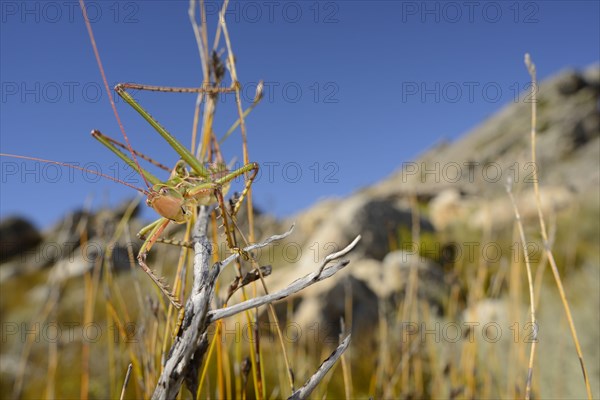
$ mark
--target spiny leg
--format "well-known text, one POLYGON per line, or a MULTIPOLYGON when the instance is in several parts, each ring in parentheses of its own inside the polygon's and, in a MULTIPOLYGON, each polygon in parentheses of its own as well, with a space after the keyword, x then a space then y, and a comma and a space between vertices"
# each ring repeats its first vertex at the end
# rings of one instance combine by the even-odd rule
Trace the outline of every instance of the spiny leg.
POLYGON ((192 249, 194 248, 194 244, 193 242, 174 239, 169 238, 165 238, 159 237, 160 238, 156 238, 156 243, 158 243, 170 245, 178 247, 183 247, 187 248, 192 249))
POLYGON ((221 218, 223 224, 219 228, 223 227, 224 232, 226 241, 229 248, 233 251, 238 253, 246 259, 250 259, 249 258, 248 254, 238 247, 232 235, 232 231, 228 219, 225 204, 221 190, 217 188, 213 191, 218 202, 217 210, 219 211, 216 218, 221 218))
POLYGON ((209 94, 228 93, 235 92, 236 88, 234 87, 217 87, 213 86, 199 87, 173 87, 152 85, 131 83, 121 83, 117 86, 127 89, 138 90, 153 91, 175 93, 205 93, 209 94))
POLYGON ((162 223, 163 223, 164 218, 159 218, 159 219, 141 228, 141 230, 137 233, 137 237, 141 239, 146 240, 147 238, 146 234, 149 232, 153 231, 156 227, 158 225, 162 223))
MULTIPOLYGON (((235 208, 235 214, 237 212, 243 199, 247 194, 253 181, 258 173, 259 165, 254 161, 243 166, 236 170, 227 173, 217 178, 210 182, 204 182, 193 187, 186 193, 186 197, 191 198, 195 198, 201 203, 202 198, 209 198, 214 196, 214 190, 218 189, 226 192, 230 182, 236 178, 245 174, 251 172, 250 177, 246 180, 245 187, 235 208)), ((218 176, 220 174, 214 174, 218 176)))
MULTIPOLYGON (((194 249, 194 243, 189 241, 185 241, 169 238, 160 237, 156 237, 155 240, 156 243, 161 243, 174 246, 181 247, 189 248, 194 249)), ((152 231, 155 227, 161 221, 160 219, 144 227, 139 231, 137 235, 139 239, 145 240, 148 238, 147 233, 152 231)))
POLYGON ((129 166, 138 172, 139 174, 144 176, 145 181, 149 182, 150 184, 154 185, 162 181, 149 172, 143 169, 136 164, 135 161, 130 158, 118 149, 107 137, 97 130, 92 130, 92 136, 125 162, 129 166))
MULTIPOLYGON (((119 84, 115 87, 115 91, 147 121, 169 144, 194 171, 200 176, 206 179, 210 179, 210 173, 195 156, 172 135, 155 119, 128 93, 126 89, 131 88, 150 88, 153 90, 159 90, 160 87, 156 87, 143 85, 127 84, 119 84)), ((176 90, 180 92, 198 92, 207 91, 207 89, 197 88, 169 88, 169 90, 176 90)))
POLYGON ((178 93, 200 93, 215 94, 220 93, 235 92, 237 83, 233 83, 230 87, 224 87, 218 86, 222 80, 225 74, 225 67, 222 61, 219 57, 217 53, 213 51, 209 66, 215 82, 215 84, 208 84, 202 87, 174 87, 132 83, 122 83, 118 85, 128 89, 152 91, 178 93))
POLYGON ((239 210, 240 207, 245 197, 250 189, 253 182, 256 177, 257 173, 258 173, 259 167, 257 163, 251 163, 242 168, 249 167, 247 172, 252 172, 248 178, 245 182, 244 188, 242 192, 238 197, 235 203, 232 208, 232 215, 235 216, 239 210))
MULTIPOLYGON (((134 149, 133 148, 133 153, 137 156, 154 165, 166 171, 171 171, 171 168, 166 166, 146 155, 134 149)), ((105 135, 98 131, 95 131, 94 135, 100 136, 115 145, 125 150, 129 151, 126 145, 110 137, 105 135)))
MULTIPOLYGON (((155 242, 170 245, 176 246, 177 247, 194 248, 194 243, 189 241, 185 241, 169 238, 160 237, 156 237, 155 242)), ((139 239, 145 240, 149 237, 145 234, 151 230, 155 227, 156 222, 143 228, 137 235, 139 239)))
POLYGON ((144 118, 182 158, 198 175, 204 178, 210 178, 210 173, 195 156, 172 135, 137 102, 126 90, 128 86, 124 84, 119 84, 114 88, 118 95, 122 98, 144 118))
POLYGON ((251 185, 257 174, 259 167, 257 163, 250 163, 216 180, 214 184, 214 195, 219 205, 220 215, 217 216, 223 220, 222 227, 224 228, 226 241, 229 248, 242 255, 245 259, 249 259, 249 255, 241 250, 238 246, 235 238, 233 235, 232 227, 228 218, 227 211, 223 197, 221 187, 237 177, 250 172, 250 175, 246 181, 244 189, 233 206, 231 216, 232 218, 231 223, 237 227, 235 223, 235 216, 237 213, 244 198, 250 189, 251 185))
POLYGON ((151 268, 149 268, 145 262, 147 255, 153 245, 159 236, 171 221, 165 218, 162 218, 143 228, 137 236, 144 236, 150 229, 150 233, 148 239, 143 244, 139 251, 137 259, 140 266, 165 295, 174 306, 179 309, 181 305, 171 291, 168 285, 160 278, 155 275, 151 268))
POLYGON ((233 226, 232 233, 234 242, 237 243, 238 241, 236 236, 236 232, 239 233, 244 243, 248 246, 249 242, 240 228, 237 223, 237 218, 233 211, 234 205, 238 202, 240 194, 235 192, 234 195, 229 201, 229 209, 228 214, 231 219, 231 222, 233 226))

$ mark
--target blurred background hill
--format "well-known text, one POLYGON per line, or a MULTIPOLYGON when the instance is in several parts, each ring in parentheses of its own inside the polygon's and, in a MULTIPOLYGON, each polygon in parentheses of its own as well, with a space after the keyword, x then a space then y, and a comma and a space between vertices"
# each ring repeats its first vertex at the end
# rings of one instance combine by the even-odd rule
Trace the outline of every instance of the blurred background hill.
MULTIPOLYGON (((542 82, 538 92, 538 164, 530 164, 530 103, 525 100, 508 105, 456 140, 437 144, 412 161, 403 163, 388 178, 364 187, 346 197, 325 199, 289 218, 279 218, 257 208, 256 230, 262 238, 296 225, 294 233, 276 252, 261 255, 261 263, 273 265, 273 273, 267 280, 272 291, 317 268, 317 261, 360 233, 363 238, 357 250, 348 257, 352 262, 343 273, 276 306, 282 321, 296 324, 308 333, 317 324, 321 344, 338 335, 340 317, 344 317, 355 334, 350 353, 355 395, 378 394, 385 397, 522 397, 532 327, 528 326, 528 301, 522 252, 514 226, 515 217, 504 185, 510 177, 527 235, 539 297, 539 340, 534 382, 534 397, 584 398, 586 392, 556 289, 543 254, 532 187, 532 168, 538 168, 543 208, 552 234, 552 248, 558 261, 581 340, 594 395, 600 395, 600 316, 600 257, 598 247, 600 239, 600 67, 596 64, 581 70, 566 70, 542 82)), ((0 226, 2 247, 0 281, 3 336, 1 360, 2 392, 7 394, 24 373, 27 378, 26 394, 44 385, 47 342, 33 343, 26 372, 19 369, 24 344, 18 324, 31 320, 59 286, 57 321, 77 321, 85 298, 83 279, 103 257, 110 257, 115 279, 124 287, 140 280, 144 288, 150 282, 132 267, 126 244, 140 245, 134 235, 147 220, 138 212, 139 208, 127 202, 120 207, 95 211, 76 209, 50 229, 39 231, 23 214, 4 218, 0 226), (119 221, 130 212, 126 234, 114 235, 121 229, 119 221), (105 244, 111 243, 112 253, 106 253, 105 244)), ((151 257, 155 265, 175 265, 178 251, 157 246, 151 257)), ((64 338, 62 358, 78 357, 79 347, 64 338)), ((341 390, 337 378, 330 383, 330 391, 341 390)), ((91 352, 102 354, 101 345, 95 344, 91 352)), ((99 367, 105 358, 101 356, 91 362, 99 367)), ((125 295, 135 304, 134 292, 125 295)))

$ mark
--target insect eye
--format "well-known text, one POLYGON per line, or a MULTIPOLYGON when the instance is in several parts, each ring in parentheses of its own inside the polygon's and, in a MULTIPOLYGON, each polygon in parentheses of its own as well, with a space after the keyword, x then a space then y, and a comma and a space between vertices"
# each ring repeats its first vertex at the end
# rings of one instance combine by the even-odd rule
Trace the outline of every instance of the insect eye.
POLYGON ((168 194, 168 192, 166 188, 162 188, 160 191, 161 194, 164 195, 168 194))

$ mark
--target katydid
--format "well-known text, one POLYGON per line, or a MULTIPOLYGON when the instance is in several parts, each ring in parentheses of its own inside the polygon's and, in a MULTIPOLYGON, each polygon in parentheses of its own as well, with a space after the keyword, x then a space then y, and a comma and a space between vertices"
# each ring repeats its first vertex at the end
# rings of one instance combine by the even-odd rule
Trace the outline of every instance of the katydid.
MULTIPOLYGON (((120 84, 115 87, 115 91, 145 119, 169 144, 183 159, 176 165, 167 181, 162 182, 139 166, 136 162, 119 150, 114 144, 98 131, 93 131, 92 135, 148 181, 152 186, 148 190, 146 203, 163 217, 143 228, 138 235, 142 237, 147 237, 138 254, 138 263, 142 268, 169 298, 174 305, 181 307, 169 290, 153 273, 145 262, 146 257, 151 248, 170 221, 180 224, 187 222, 198 205, 207 205, 219 202, 222 212, 225 210, 222 195, 228 191, 230 181, 245 174, 250 173, 243 191, 233 209, 233 214, 236 213, 258 171, 259 167, 257 163, 249 163, 230 173, 222 163, 217 163, 207 168, 185 147, 165 129, 137 102, 126 91, 126 87, 147 88, 143 85, 120 84), (191 170, 185 168, 186 163, 190 166, 191 170)), ((233 249, 235 248, 227 222, 226 217, 223 213, 225 232, 228 246, 233 249)), ((187 88, 160 88, 164 90, 183 91, 208 91, 211 89, 187 88)))
MULTIPOLYGON (((167 285, 158 278, 145 262, 148 253, 153 245, 170 222, 181 224, 189 221, 197 206, 218 203, 221 208, 227 243, 232 250, 239 251, 233 241, 227 221, 223 199, 223 194, 227 192, 232 180, 249 172, 244 189, 232 208, 232 215, 236 214, 258 171, 259 167, 257 163, 249 163, 234 171, 228 171, 225 165, 221 163, 214 163, 206 167, 200 163, 177 140, 161 127, 162 131, 169 139, 169 143, 176 143, 173 147, 182 152, 182 158, 173 169, 169 178, 165 181, 161 181, 149 172, 142 168, 116 147, 125 147, 113 139, 109 138, 96 130, 92 131, 92 136, 108 148, 148 181, 152 186, 146 190, 141 189, 106 175, 93 171, 87 171, 121 183, 140 191, 146 195, 146 203, 162 217, 141 229, 137 236, 145 240, 140 249, 137 257, 138 263, 160 289, 169 299, 174 306, 181 308, 180 304, 167 285), (184 162, 185 158, 193 160, 191 170, 187 169, 184 162)), ((78 169, 84 169, 70 164, 30 157, 0 153, 0 156, 13 157, 52 163, 78 169)), ((144 111, 156 126, 161 126, 144 111)), ((135 102, 137 109, 144 110, 141 106, 135 102)))
MULTIPOLYGON (((167 137, 182 157, 173 170, 168 180, 162 182, 147 171, 138 166, 135 162, 118 149, 113 142, 97 130, 92 131, 93 136, 112 151, 126 163, 140 173, 153 186, 146 191, 147 198, 145 202, 159 214, 161 218, 143 228, 137 235, 141 238, 146 238, 138 254, 138 263, 142 268, 168 297, 175 306, 180 307, 180 305, 170 292, 167 286, 159 280, 145 262, 146 256, 163 231, 171 221, 180 224, 188 222, 198 205, 207 205, 218 203, 222 211, 223 221, 228 246, 237 252, 224 212, 223 194, 226 193, 232 180, 250 172, 244 188, 233 208, 232 215, 237 212, 259 169, 258 163, 249 163, 234 171, 228 171, 225 165, 221 163, 215 163, 206 167, 201 164, 177 140, 161 127, 162 132, 167 137), (191 170, 187 169, 183 160, 192 160, 191 170)), ((160 127, 154 119, 145 113, 156 126, 160 127)), ((136 102, 137 109, 144 110, 136 102)))
MULTIPOLYGON (((180 224, 188 222, 196 210, 197 206, 218 203, 221 211, 227 244, 232 250, 242 252, 236 247, 227 219, 223 196, 229 188, 231 181, 243 175, 246 179, 244 189, 232 208, 231 214, 236 215, 259 169, 258 163, 251 162, 233 171, 229 171, 221 161, 204 166, 193 154, 165 129, 128 93, 126 89, 138 89, 154 91, 189 93, 205 93, 212 95, 239 90, 239 85, 236 81, 229 87, 222 87, 212 84, 202 88, 177 88, 134 84, 130 83, 119 84, 113 89, 121 97, 145 119, 181 157, 167 180, 162 181, 139 166, 136 156, 141 155, 133 150, 123 127, 110 91, 88 17, 82 1, 80 0, 83 16, 107 94, 120 129, 126 141, 126 145, 109 138, 96 130, 92 130, 92 136, 107 147, 140 175, 148 187, 145 190, 133 187, 146 195, 146 203, 156 211, 161 217, 141 230, 137 235, 145 240, 140 249, 137 257, 138 263, 176 308, 182 307, 165 283, 155 275, 145 262, 148 253, 170 222, 180 224), (131 158, 117 148, 124 147, 129 151, 131 158)), ((72 165, 30 157, 0 154, 0 156, 9 156, 59 164, 81 169, 72 165)), ((118 180, 108 177, 114 181, 118 180)))
MULTIPOLYGON (((234 91, 239 95, 239 84, 235 78, 229 88, 220 87, 219 84, 225 72, 225 68, 220 61, 218 56, 213 52, 212 72, 215 79, 214 83, 207 82, 204 88, 173 88, 157 86, 130 84, 118 84, 114 90, 151 125, 181 157, 182 161, 178 162, 167 181, 162 182, 140 167, 122 124, 110 91, 92 29, 83 0, 80 0, 80 5, 95 56, 111 106, 132 158, 131 159, 115 147, 113 141, 109 140, 98 131, 92 131, 93 136, 106 146, 141 175, 148 186, 146 203, 157 211, 161 218, 142 229, 138 235, 142 237, 147 237, 138 254, 138 263, 176 307, 181 307, 167 286, 159 280, 145 262, 147 254, 171 220, 179 224, 188 222, 198 205, 206 205, 219 202, 228 245, 232 249, 237 250, 227 223, 226 210, 223 203, 223 192, 227 191, 230 181, 242 175, 247 177, 246 184, 242 193, 232 210, 233 216, 237 212, 245 195, 249 192, 250 186, 258 171, 258 164, 251 162, 230 173, 221 162, 207 168, 185 147, 159 124, 126 90, 127 88, 157 91, 195 93, 207 93, 215 97, 218 93, 234 91), (184 164, 189 166, 189 171, 184 164)), ((213 135, 210 125, 205 132, 208 136, 213 135)), ((239 115, 243 124, 243 114, 239 115)))

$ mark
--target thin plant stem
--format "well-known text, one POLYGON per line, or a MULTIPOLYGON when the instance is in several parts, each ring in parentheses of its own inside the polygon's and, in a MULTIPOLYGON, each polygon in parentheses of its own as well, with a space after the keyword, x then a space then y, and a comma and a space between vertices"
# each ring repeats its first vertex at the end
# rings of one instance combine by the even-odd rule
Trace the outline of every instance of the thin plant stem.
POLYGON ((531 398, 531 389, 533 373, 533 366, 537 341, 537 336, 538 332, 535 309, 535 297, 533 283, 533 279, 529 254, 528 252, 526 239, 520 213, 517 206, 515 199, 512 192, 512 182, 509 177, 509 181, 506 186, 507 193, 510 198, 513 208, 515 214, 516 222, 519 232, 520 240, 522 245, 526 268, 528 283, 530 302, 530 318, 533 329, 533 338, 532 338, 529 358, 528 371, 526 380, 525 399, 528 400, 531 398))
MULTIPOLYGON (((575 326, 555 259, 551 250, 542 210, 537 171, 537 166, 533 169, 533 182, 540 229, 544 244, 544 250, 548 258, 560 296, 562 302, 581 367, 588 400, 592 400, 592 394, 589 380, 575 326)), ((537 114, 537 89, 536 70, 535 65, 532 61, 528 52, 525 56, 525 63, 531 78, 531 94, 532 98, 531 103, 531 154, 532 164, 536 166, 536 136, 537 114)))

